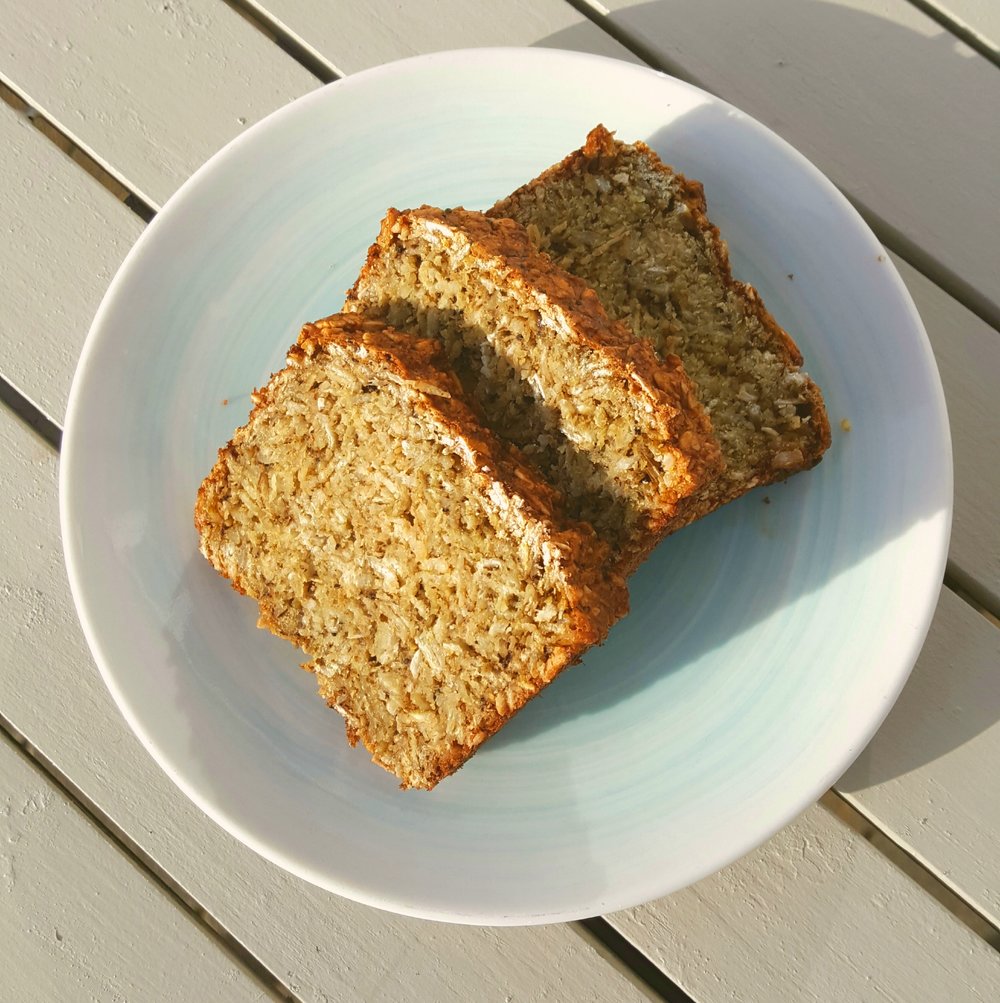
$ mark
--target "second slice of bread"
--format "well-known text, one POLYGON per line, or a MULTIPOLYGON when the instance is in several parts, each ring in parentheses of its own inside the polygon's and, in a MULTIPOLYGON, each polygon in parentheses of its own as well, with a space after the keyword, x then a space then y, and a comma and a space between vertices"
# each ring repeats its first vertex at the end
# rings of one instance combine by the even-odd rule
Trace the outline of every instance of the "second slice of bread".
POLYGON ((606 634, 628 606, 624 580, 607 571, 608 550, 589 526, 564 521, 554 491, 507 445, 482 426, 466 405, 436 343, 396 332, 352 314, 306 325, 283 370, 255 395, 251 417, 223 450, 198 494, 195 518, 202 552, 236 589, 258 600, 261 625, 306 650, 322 695, 344 718, 352 745, 360 739, 376 761, 408 787, 429 788, 454 771, 520 707, 606 634))
POLYGON ((620 569, 632 570, 660 540, 688 497, 716 476, 722 462, 709 422, 677 357, 657 358, 651 347, 609 319, 594 292, 536 251, 521 225, 460 209, 446 211, 425 207, 404 212, 390 210, 345 306, 419 335, 439 338, 468 396, 480 408, 489 427, 522 449, 527 457, 566 497, 571 516, 589 521, 611 545, 620 569))
POLYGON ((620 143, 601 125, 590 132, 585 145, 490 209, 490 217, 514 219, 525 226, 535 245, 594 288, 609 313, 663 355, 677 353, 709 413, 725 459, 725 471, 693 497, 674 529, 761 484, 773 482, 816 464, 830 443, 830 430, 821 391, 801 368, 803 359, 796 345, 768 311, 754 288, 733 279, 725 242, 708 219, 702 185, 670 169, 645 143, 620 143))

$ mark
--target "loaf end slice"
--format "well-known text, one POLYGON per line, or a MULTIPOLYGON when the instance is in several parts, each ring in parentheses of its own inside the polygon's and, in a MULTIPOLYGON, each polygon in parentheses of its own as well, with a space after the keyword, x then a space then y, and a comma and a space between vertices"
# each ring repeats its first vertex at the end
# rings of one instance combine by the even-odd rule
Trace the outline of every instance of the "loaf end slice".
POLYGON ((489 427, 522 450, 530 462, 565 495, 572 517, 588 521, 611 546, 616 564, 627 573, 635 567, 661 538, 691 495, 715 477, 721 466, 720 452, 708 419, 677 357, 661 356, 610 319, 593 290, 534 249, 523 226, 462 209, 442 210, 425 206, 414 210, 389 212, 345 307, 420 336, 439 338, 466 393, 482 412, 489 427))
POLYGON ((195 519, 202 552, 235 589, 258 600, 260 624, 306 651, 324 699, 344 717, 350 742, 363 741, 374 761, 399 777, 402 787, 429 788, 461 766, 485 740, 589 646, 601 642, 628 605, 623 579, 606 571, 607 549, 588 526, 569 523, 559 514, 559 498, 512 449, 483 428, 461 398, 461 388, 445 367, 438 343, 404 335, 356 315, 331 317, 305 327, 284 368, 256 393, 250 418, 224 449, 198 492, 195 519))
POLYGON ((623 144, 601 125, 589 133, 585 145, 490 209, 490 217, 514 219, 525 226, 534 245, 594 288, 608 312, 662 355, 678 354, 712 420, 726 465, 721 475, 692 497, 674 529, 759 485, 779 480, 816 464, 830 444, 830 429, 821 391, 801 368, 803 359, 797 346, 768 311, 754 288, 733 278, 725 242, 707 216, 703 186, 668 167, 645 143, 623 144))

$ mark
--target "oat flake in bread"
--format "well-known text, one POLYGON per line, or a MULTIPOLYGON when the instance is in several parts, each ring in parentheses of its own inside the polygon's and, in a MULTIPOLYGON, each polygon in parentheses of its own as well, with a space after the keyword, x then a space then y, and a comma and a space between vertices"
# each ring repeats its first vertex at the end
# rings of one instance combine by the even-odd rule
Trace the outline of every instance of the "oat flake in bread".
POLYGON ((726 245, 707 215, 703 186, 670 169, 645 143, 623 144, 601 125, 589 133, 585 145, 491 208, 490 217, 511 218, 525 226, 535 246, 594 288, 609 313, 662 354, 676 353, 694 382, 722 448, 726 470, 693 497, 674 529, 761 485, 776 481, 817 464, 830 444, 830 426, 820 390, 801 368, 802 356, 794 342, 768 312, 754 288, 732 278, 726 245))
POLYGON ((461 209, 442 210, 426 206, 403 212, 390 210, 345 306, 417 335, 440 339, 468 398, 481 410, 488 426, 523 450, 529 461, 566 496, 571 516, 590 522, 613 549, 617 568, 630 572, 664 535, 689 496, 716 476, 722 461, 708 420, 677 357, 658 357, 650 346, 610 320, 593 291, 536 251, 520 224, 461 209))
POLYGON ((558 512, 559 498, 511 448, 483 427, 462 400, 460 387, 445 367, 439 343, 404 335, 356 315, 340 315, 305 326, 283 369, 255 394, 251 417, 219 453, 217 462, 198 492, 195 517, 202 552, 237 590, 258 600, 261 625, 304 649, 324 699, 343 715, 352 745, 361 739, 375 761, 398 777, 402 787, 431 788, 462 765, 484 740, 590 646, 601 642, 628 605, 623 578, 606 571, 607 549, 588 525, 566 522, 558 512))

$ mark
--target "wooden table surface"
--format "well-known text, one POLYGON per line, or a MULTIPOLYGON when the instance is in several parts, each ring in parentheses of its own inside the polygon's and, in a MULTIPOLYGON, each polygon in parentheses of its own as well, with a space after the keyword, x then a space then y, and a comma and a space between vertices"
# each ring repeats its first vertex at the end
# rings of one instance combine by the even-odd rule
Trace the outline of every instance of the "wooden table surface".
POLYGON ((370 0, 0 0, 0 458, 0 727, 0 999, 5 1000, 587 1000, 996 1000, 1000 998, 1000 540, 997 530, 1000 326, 1000 4, 995 0, 538 0, 370 0), (264 115, 328 81, 410 54, 480 45, 533 45, 584 50, 652 64, 728 99, 772 128, 817 164, 857 206, 890 252, 924 318, 945 384, 956 462, 955 520, 948 568, 931 634, 902 697, 869 747, 831 792, 765 845, 715 876, 659 901, 581 923, 523 929, 459 928, 395 917, 322 892, 261 859, 201 814, 169 781, 132 735, 100 679, 78 625, 61 557, 57 493, 60 429, 74 368, 96 307, 123 256, 164 201, 214 151, 264 115))

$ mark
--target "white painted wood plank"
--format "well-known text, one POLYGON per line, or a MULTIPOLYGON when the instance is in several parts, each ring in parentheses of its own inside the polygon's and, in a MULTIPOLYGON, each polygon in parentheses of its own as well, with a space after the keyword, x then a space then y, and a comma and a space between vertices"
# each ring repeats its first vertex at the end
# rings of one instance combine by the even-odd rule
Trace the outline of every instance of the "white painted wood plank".
POLYGON ((214 0, 77 0, 71 4, 60 0, 0 0, 0 21, 3 25, 3 71, 14 87, 152 205, 159 205, 202 163, 248 125, 319 84, 315 78, 225 4, 214 0))
POLYGON ((861 838, 818 805, 813 807, 761 848, 725 870, 685 890, 651 904, 607 917, 610 921, 700 1003, 749 999, 780 1003, 827 1003, 831 1000, 886 1001, 948 1000, 952 1003, 995 1001, 1000 990, 1000 956, 861 838))
POLYGON ((879 826, 962 894, 998 927, 1000 920, 1000 799, 996 795, 995 764, 1000 761, 1000 629, 946 589, 942 596, 930 635, 906 688, 876 737, 835 787, 879 826))
POLYGON ((1000 384, 1000 332, 989 326, 896 256, 892 257, 918 308, 932 344, 944 388, 952 434, 955 475, 955 505, 950 554, 951 563, 967 583, 974 583, 976 594, 989 603, 994 612, 1000 612, 1000 532, 998 528, 1000 489, 1000 410, 997 406, 997 391, 1000 384))
POLYGON ((564 40, 552 47, 582 50, 633 61, 638 58, 562 0, 491 0, 490 4, 470 3, 465 0, 437 0, 430 6, 423 0, 370 0, 364 5, 348 0, 252 0, 256 6, 343 75, 408 56, 451 49, 488 46, 524 46, 540 44, 556 35, 564 40))
POLYGON ((1000 312, 1000 272, 996 267, 996 235, 1000 226, 1000 120, 1000 74, 994 66, 905 0, 837 0, 833 2, 770 0, 740 4, 725 0, 667 3, 644 0, 594 0, 592 7, 609 9, 608 23, 641 43, 688 76, 765 123, 810 158, 849 195, 974 288, 1000 312))
POLYGON ((151 1000, 189 1003, 193 1000, 244 1001, 270 998, 251 976, 127 857, 9 742, 0 739, 0 942, 4 959, 0 966, 0 999, 12 1001, 151 1000))
POLYGON ((647 998, 569 926, 499 930, 446 926, 393 916, 337 898, 283 872, 234 840, 198 811, 167 779, 132 735, 107 692, 82 638, 65 578, 58 531, 56 461, 53 452, 0 407, 0 506, 6 530, 0 537, 0 712, 184 889, 298 995, 307 1000, 524 1000, 545 999, 635 1001, 647 998))
POLYGON ((0 253, 0 373, 57 422, 61 422, 72 376, 92 317, 119 264, 143 228, 143 222, 11 107, 0 103, 0 212, 0 234, 5 234, 0 253))

